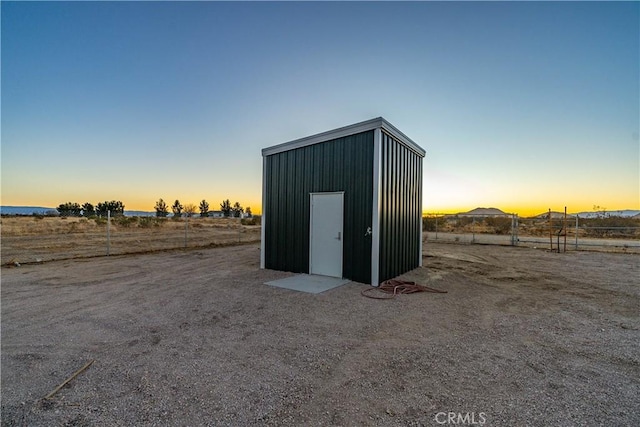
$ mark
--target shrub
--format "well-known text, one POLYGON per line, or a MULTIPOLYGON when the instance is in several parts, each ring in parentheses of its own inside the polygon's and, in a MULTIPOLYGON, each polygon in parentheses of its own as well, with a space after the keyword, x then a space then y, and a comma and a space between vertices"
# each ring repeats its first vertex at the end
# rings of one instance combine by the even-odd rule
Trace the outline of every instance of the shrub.
POLYGON ((484 219, 487 226, 493 228, 494 233, 501 235, 509 234, 511 231, 512 223, 512 219, 507 217, 488 217, 484 219))
POLYGON ((241 220, 241 224, 244 225, 261 225, 261 216, 259 215, 255 215, 250 218, 242 218, 241 220))
POLYGON ((468 225, 475 224, 476 222, 474 217, 467 216, 463 217, 459 217, 457 216, 455 217, 456 221, 456 227, 464 227, 468 225))
POLYGON ((163 225, 166 220, 166 218, 162 217, 140 217, 138 223, 138 227, 144 228, 159 227, 163 225))
POLYGON ((634 218, 614 217, 604 218, 582 219, 579 220, 581 226, 585 231, 585 236, 592 237, 602 237, 623 238, 634 237, 640 229, 640 221, 634 218))
POLYGON ((112 219, 114 223, 124 228, 128 228, 132 226, 133 224, 137 223, 138 219, 137 217, 116 216, 112 219))
POLYGON ((422 230, 432 232, 437 231, 436 224, 438 225, 438 228, 442 229, 443 224, 444 220, 440 217, 436 218, 437 217, 423 217, 422 220, 422 230))
POLYGON ((141 217, 138 222, 138 227, 145 228, 149 228, 153 226, 156 226, 155 222, 152 217, 141 217))

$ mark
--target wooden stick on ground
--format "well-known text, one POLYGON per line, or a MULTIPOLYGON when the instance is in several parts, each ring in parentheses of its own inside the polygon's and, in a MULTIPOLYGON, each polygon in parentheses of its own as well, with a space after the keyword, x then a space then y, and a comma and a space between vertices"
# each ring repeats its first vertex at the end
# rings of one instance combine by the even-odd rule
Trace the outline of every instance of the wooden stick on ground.
POLYGON ((46 394, 45 399, 50 399, 63 387, 71 381, 90 366, 94 361, 94 359, 91 359, 90 361, 86 363, 83 367, 78 370, 63 382, 47 395, 46 394))

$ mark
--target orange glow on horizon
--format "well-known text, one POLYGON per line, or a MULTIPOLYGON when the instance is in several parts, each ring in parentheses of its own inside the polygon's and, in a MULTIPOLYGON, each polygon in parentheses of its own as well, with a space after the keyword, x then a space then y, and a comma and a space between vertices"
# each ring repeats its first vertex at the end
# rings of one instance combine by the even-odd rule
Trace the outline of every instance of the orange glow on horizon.
MULTIPOLYGON (((606 197, 588 195, 589 199, 593 199, 593 203, 583 200, 569 200, 563 201, 561 195, 550 196, 544 201, 531 200, 524 203, 504 203, 496 199, 487 203, 477 200, 453 200, 436 203, 428 194, 424 196, 425 203, 422 210, 423 215, 432 214, 455 214, 470 211, 477 208, 496 208, 508 214, 514 213, 521 217, 529 217, 539 215, 546 212, 550 209, 555 212, 563 212, 566 205, 568 214, 580 212, 592 212, 596 203, 608 211, 627 209, 635 209, 640 210, 640 204, 638 200, 634 201, 628 197, 617 197, 611 194, 606 197)), ((135 211, 154 212, 155 203, 160 199, 159 195, 141 197, 133 194, 122 194, 122 197, 114 197, 114 193, 104 191, 89 197, 93 192, 61 192, 56 195, 48 194, 38 198, 34 195, 13 194, 9 191, 4 191, 1 204, 5 206, 38 206, 54 209, 61 203, 74 202, 82 204, 88 201, 94 205, 101 201, 116 200, 122 201, 127 211, 135 211)), ((241 195, 237 191, 238 197, 234 197, 229 191, 229 195, 223 194, 213 194, 204 198, 209 204, 209 211, 220 210, 219 204, 228 198, 232 204, 238 201, 244 208, 251 207, 252 213, 258 215, 262 214, 261 196, 259 192, 241 195)), ((197 207, 204 197, 194 194, 186 194, 178 197, 182 205, 193 204, 197 207)), ((161 197, 170 208, 177 197, 161 197)))

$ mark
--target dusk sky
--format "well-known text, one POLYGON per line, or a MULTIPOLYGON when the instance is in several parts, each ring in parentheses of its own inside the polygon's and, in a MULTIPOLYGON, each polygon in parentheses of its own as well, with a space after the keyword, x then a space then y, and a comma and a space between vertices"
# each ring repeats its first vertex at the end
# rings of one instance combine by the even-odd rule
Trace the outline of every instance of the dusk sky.
POLYGON ((554 210, 584 211, 599 205, 609 210, 640 209, 640 3, 589 2, 393 3, 150 2, 1 2, 1 126, 2 205, 56 206, 68 201, 81 203, 120 199, 128 210, 152 211, 157 199, 197 204, 205 198, 214 210, 226 197, 261 212, 262 148, 380 116, 385 118, 425 149, 423 211, 428 212, 459 212, 482 206, 528 215, 554 210))

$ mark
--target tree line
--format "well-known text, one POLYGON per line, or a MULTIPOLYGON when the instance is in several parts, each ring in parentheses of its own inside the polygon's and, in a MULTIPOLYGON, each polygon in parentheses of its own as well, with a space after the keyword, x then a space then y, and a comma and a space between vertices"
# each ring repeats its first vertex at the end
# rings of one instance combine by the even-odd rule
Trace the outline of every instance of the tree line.
MULTIPOLYGON (((209 204, 204 198, 197 207, 193 204, 189 204, 183 205, 177 198, 170 207, 174 217, 181 217, 184 213, 187 217, 191 217, 199 211, 201 217, 208 217, 212 212, 209 204)), ((225 199, 220 205, 220 210, 223 214, 224 217, 241 217, 244 212, 248 217, 252 217, 251 207, 243 208, 239 202, 235 202, 232 206, 229 199, 225 199)), ((156 217, 167 217, 169 213, 169 206, 161 197, 155 204, 154 209, 156 213, 156 217)))
POLYGON ((106 217, 111 210, 111 216, 120 216, 124 215, 124 204, 120 201, 113 200, 111 201, 100 202, 95 205, 87 202, 81 205, 76 202, 68 202, 60 204, 56 209, 59 215, 63 217, 96 217, 106 217))
MULTIPOLYGON (((124 205, 121 201, 115 200, 97 203, 95 206, 88 202, 81 205, 76 202, 68 202, 60 204, 56 209, 59 215, 63 217, 106 217, 110 210, 112 216, 120 216, 124 215, 124 205)), ((209 203, 203 199, 198 206, 191 204, 187 204, 183 205, 177 198, 174 203, 169 207, 161 197, 155 204, 154 209, 157 217, 167 217, 170 209, 174 217, 181 217, 183 214, 189 217, 193 216, 199 211, 201 217, 208 217, 211 213, 209 203)), ((244 213, 248 217, 252 217, 252 212, 250 207, 243 208, 239 202, 235 202, 232 206, 228 198, 220 203, 220 210, 224 217, 241 217, 244 213)))

